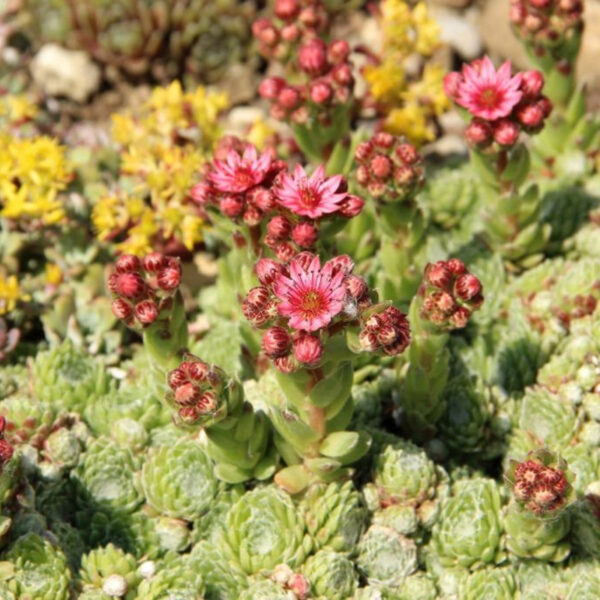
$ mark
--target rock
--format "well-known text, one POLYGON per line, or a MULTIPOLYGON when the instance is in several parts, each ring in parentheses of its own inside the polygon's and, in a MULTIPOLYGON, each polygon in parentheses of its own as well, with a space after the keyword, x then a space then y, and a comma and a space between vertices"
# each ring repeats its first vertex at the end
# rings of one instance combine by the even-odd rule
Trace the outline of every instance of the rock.
POLYGON ((585 4, 584 12, 585 26, 581 52, 578 65, 578 73, 581 80, 594 88, 600 88, 600 71, 598 68, 598 58, 600 55, 600 2, 597 0, 588 0, 585 4))
POLYGON ((219 81, 218 86, 219 90, 224 91, 227 95, 231 106, 251 101, 255 96, 259 81, 256 71, 252 66, 245 64, 237 63, 230 66, 227 70, 223 78, 219 81))
POLYGON ((34 82, 41 89, 44 94, 51 96, 62 96, 80 102, 85 101, 100 88, 101 74, 100 68, 94 63, 86 52, 82 51, 67 50, 56 44, 46 44, 41 48, 32 61, 30 68, 34 82))
POLYGON ((430 14, 437 22, 441 29, 440 39, 453 47, 460 56, 467 60, 471 60, 479 56, 483 50, 483 42, 478 30, 474 22, 473 13, 469 11, 462 13, 446 8, 439 6, 432 6, 430 9, 430 14))
POLYGON ((472 4, 472 0, 430 0, 431 4, 437 4, 439 5, 457 9, 464 9, 472 4))

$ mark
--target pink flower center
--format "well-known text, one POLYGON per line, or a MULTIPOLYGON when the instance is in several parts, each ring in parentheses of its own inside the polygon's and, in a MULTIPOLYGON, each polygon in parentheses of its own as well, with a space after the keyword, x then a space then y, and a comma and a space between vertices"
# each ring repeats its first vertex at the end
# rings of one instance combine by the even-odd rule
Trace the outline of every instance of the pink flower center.
POLYGON ((304 294, 300 300, 300 310, 303 314, 303 318, 309 319, 318 315, 326 308, 324 300, 320 293, 316 291, 309 291, 304 294))
POLYGON ((494 107, 499 101, 499 96, 496 89, 492 87, 483 90, 480 95, 480 102, 487 107, 490 108, 494 107))
POLYGON ((240 186, 242 186, 247 189, 251 187, 254 183, 254 178, 250 168, 246 167, 243 167, 236 171, 236 183, 240 186))
POLYGON ((308 208, 312 208, 318 205, 320 201, 320 194, 316 193, 314 189, 310 187, 302 187, 299 192, 300 202, 303 206, 308 208))

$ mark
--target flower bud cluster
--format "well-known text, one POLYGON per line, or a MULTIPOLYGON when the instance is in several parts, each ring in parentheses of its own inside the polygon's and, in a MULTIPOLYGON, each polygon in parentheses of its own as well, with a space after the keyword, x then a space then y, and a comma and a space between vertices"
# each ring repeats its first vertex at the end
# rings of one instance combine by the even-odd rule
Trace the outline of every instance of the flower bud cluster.
MULTIPOLYGON (((372 293, 364 279, 353 274, 354 262, 346 255, 337 256, 321 266, 318 256, 306 251, 296 254, 286 263, 264 258, 256 262, 256 273, 261 285, 250 290, 243 302, 242 309, 245 316, 254 327, 266 329, 261 342, 263 352, 283 372, 291 373, 301 367, 316 368, 322 363, 327 339, 349 327, 355 327, 365 320, 368 309, 372 308, 372 293)), ((362 348, 369 351, 391 349, 395 341, 390 336, 371 348, 362 348)), ((390 314, 389 321, 393 327, 397 325, 390 314)), ((374 316, 372 309, 369 316, 374 316)), ((402 344, 396 343, 397 349, 402 344)))
POLYGON ((214 207, 222 214, 237 223, 242 223, 252 228, 261 227, 262 243, 282 261, 286 261, 299 251, 313 248, 318 238, 320 221, 324 218, 340 217, 349 218, 355 216, 362 210, 364 203, 360 198, 347 193, 348 186, 343 176, 326 177, 323 167, 318 167, 310 178, 299 165, 292 175, 287 173, 285 163, 274 159, 270 153, 259 155, 253 146, 241 142, 228 136, 216 151, 213 163, 206 166, 203 182, 196 185, 191 192, 192 197, 205 208, 214 207))
POLYGON ((281 77, 268 77, 261 82, 259 89, 260 96, 269 101, 271 115, 278 120, 288 120, 297 124, 307 123, 311 119, 317 119, 325 125, 329 125, 328 120, 332 107, 346 104, 351 100, 354 83, 352 67, 349 61, 350 48, 346 40, 333 40, 328 44, 318 37, 313 37, 306 40, 298 47, 296 64, 301 82, 292 84, 281 77))
MULTIPOLYGON (((538 47, 555 47, 567 40, 575 32, 581 32, 583 27, 583 0, 511 0, 509 14, 511 23, 518 35, 526 41, 533 43, 538 47)), ((569 67, 568 62, 564 65, 558 64, 558 69, 569 67)))
POLYGON ((181 424, 192 425, 203 424, 209 420, 213 420, 217 414, 225 408, 223 397, 225 383, 224 375, 218 367, 212 366, 192 355, 186 355, 184 361, 175 369, 169 372, 167 381, 171 391, 167 395, 167 401, 177 412, 177 419, 181 424))
POLYGON ((552 111, 552 104, 548 98, 541 93, 544 83, 544 78, 541 72, 534 70, 521 72, 511 77, 510 63, 506 62, 496 72, 488 56, 463 66, 462 72, 450 72, 444 79, 444 88, 447 95, 455 102, 469 111, 472 118, 465 132, 465 138, 471 147, 497 152, 513 147, 517 142, 522 131, 531 134, 540 131, 552 111))
POLYGON ((12 446, 4 437, 4 433, 6 426, 6 420, 4 416, 0 416, 0 473, 7 462, 12 458, 14 450, 12 446))
POLYGON ((421 156, 412 145, 405 142, 400 138, 384 132, 378 132, 370 140, 360 143, 356 148, 355 159, 358 164, 356 175, 357 182, 372 195, 385 201, 402 201, 412 197, 424 183, 424 177, 421 156))
POLYGON ((326 7, 321 0, 275 0, 273 10, 273 18, 264 17, 255 21, 252 26, 252 33, 258 43, 259 52, 267 59, 274 58, 282 61, 302 42, 315 37, 326 30, 330 21, 326 7))
POLYGON ((108 288, 115 297, 112 304, 112 310, 115 316, 132 328, 144 328, 155 322, 162 310, 170 308, 173 296, 179 287, 181 279, 181 267, 178 259, 166 256, 158 252, 153 252, 140 259, 136 256, 129 254, 124 254, 119 257, 115 264, 114 270, 108 278, 108 288))
POLYGON ((410 343, 411 337, 409 323, 406 315, 393 306, 389 306, 371 315, 364 320, 362 329, 359 334, 359 339, 360 345, 363 350, 372 352, 382 350, 386 355, 393 356, 400 354, 407 348, 410 343))
POLYGON ((542 515, 554 512, 566 505, 571 489, 563 468, 548 466, 542 461, 535 458, 530 458, 513 466, 512 481, 512 490, 516 500, 537 515, 542 515))
POLYGON ((291 592, 297 600, 304 600, 310 596, 311 587, 310 582, 307 577, 300 573, 295 573, 287 564, 281 564, 276 566, 271 574, 270 578, 284 589, 291 592))
POLYGON ((468 272, 463 262, 458 259, 452 258, 446 261, 439 261, 435 263, 430 263, 426 266, 423 281, 418 293, 422 300, 419 314, 422 319, 430 323, 435 329, 444 330, 458 329, 465 327, 473 311, 477 310, 483 302, 482 287, 481 283, 477 277, 468 272))

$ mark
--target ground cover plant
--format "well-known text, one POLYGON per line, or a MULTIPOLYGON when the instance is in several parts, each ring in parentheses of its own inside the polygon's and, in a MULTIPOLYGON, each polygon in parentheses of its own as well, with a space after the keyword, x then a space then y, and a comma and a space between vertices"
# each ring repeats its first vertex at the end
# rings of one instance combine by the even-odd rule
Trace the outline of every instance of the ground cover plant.
POLYGON ((504 11, 531 64, 527 70, 485 55, 445 68, 440 58, 440 30, 425 4, 386 0, 373 4, 321 0, 133 2, 18 0, 0 8, 6 64, 0 69, 0 429, 0 599, 12 600, 124 599, 129 600, 419 600, 590 599, 600 597, 600 219, 600 122, 574 72, 585 24, 580 0, 511 0, 504 11), (88 102, 41 87, 37 63, 49 47, 89 61, 101 79, 88 102), (236 61, 254 75, 256 93, 249 122, 236 131, 223 79, 236 61), (438 144, 449 110, 463 118, 464 153, 441 152, 438 144), (354 41, 352 25, 359 16, 377 30, 378 46, 354 41), (109 116, 104 101, 123 93, 134 96, 109 116))

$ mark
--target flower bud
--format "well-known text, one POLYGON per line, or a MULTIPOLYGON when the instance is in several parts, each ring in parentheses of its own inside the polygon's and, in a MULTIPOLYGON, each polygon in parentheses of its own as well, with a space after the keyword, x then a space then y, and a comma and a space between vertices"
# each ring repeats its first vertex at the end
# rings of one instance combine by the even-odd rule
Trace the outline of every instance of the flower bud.
POLYGON ((443 87, 446 94, 450 99, 455 100, 458 96, 458 89, 461 82, 463 78, 459 72, 451 72, 446 74, 443 80, 443 87))
POLYGON ((365 162, 372 154, 374 149, 373 145, 370 141, 366 141, 358 144, 355 151, 355 159, 359 162, 365 162))
POLYGON ((168 373, 167 380, 169 386, 173 391, 187 382, 187 376, 183 369, 177 368, 168 373))
POLYGON ((508 119, 501 119, 496 122, 494 129, 494 140, 502 146, 508 147, 512 146, 517 142, 519 135, 519 128, 516 123, 508 119))
POLYGON ((261 345, 263 352, 270 358, 277 358, 287 354, 291 344, 291 338, 287 331, 283 328, 278 326, 274 326, 266 330, 262 338, 261 345))
POLYGON ((299 13, 301 8, 299 0, 276 0, 274 7, 274 12, 277 17, 285 21, 290 21, 296 18, 299 13))
POLYGON ((350 47, 347 41, 339 39, 334 41, 330 42, 328 49, 328 54, 329 60, 333 63, 340 63, 345 62, 348 57, 350 53, 350 47))
POLYGON ((170 266, 160 271, 157 277, 157 283, 159 287, 163 290, 168 291, 172 291, 176 289, 179 285, 181 281, 181 270, 179 266, 175 267, 170 266))
POLYGON ((537 102, 528 103, 521 106, 517 109, 516 114, 517 118, 522 125, 530 129, 537 129, 543 124, 545 116, 544 112, 537 102))
POLYGON ((261 309, 265 308, 270 298, 269 290, 266 287, 258 286, 250 289, 246 297, 246 301, 250 304, 257 309, 261 309))
POLYGON ((277 44, 279 37, 277 30, 268 18, 261 18, 252 23, 252 32, 255 38, 268 47, 273 47, 277 44))
POLYGON ((348 275, 345 280, 346 289, 349 295, 353 298, 358 300, 364 297, 368 292, 368 286, 365 280, 361 277, 354 275, 348 275))
POLYGON ((303 222, 294 227, 291 233, 292 240, 301 248, 311 248, 316 242, 318 238, 318 229, 312 224, 307 222, 303 222))
POLYGON ((459 259, 455 258, 451 258, 446 261, 446 265, 454 275, 460 275, 466 272, 466 267, 463 261, 459 259))
POLYGON ((8 441, 4 439, 0 439, 0 468, 5 464, 12 458, 14 451, 13 447, 8 441))
POLYGON ((466 326, 471 313, 467 308, 463 307, 459 307, 450 317, 450 321, 453 326, 458 329, 463 328, 466 326))
POLYGON ((239 216, 243 213, 245 206, 243 199, 239 196, 225 196, 219 200, 219 208, 222 213, 229 218, 235 218, 239 216))
POLYGON ((181 407, 178 411, 178 415, 184 423, 193 424, 199 419, 200 413, 196 405, 191 405, 189 406, 181 407))
POLYGON ((296 251, 292 244, 288 242, 281 242, 276 246, 275 250, 275 254, 278 259, 283 262, 287 262, 295 255, 296 251))
POLYGON ((262 211, 267 212, 274 209, 276 205, 274 194, 268 189, 260 187, 253 190, 249 195, 252 203, 262 211))
POLYGON ((370 167, 373 175, 379 179, 385 180, 392 174, 393 164, 389 157, 380 154, 376 154, 370 161, 370 167))
POLYGON ((148 254, 143 257, 142 262, 143 269, 149 273, 155 273, 162 269, 166 266, 166 257, 162 253, 158 252, 153 252, 148 254))
POLYGON ((339 205, 339 212, 343 217, 348 218, 352 218, 358 215, 362 210, 364 206, 364 201, 360 198, 354 195, 348 195, 339 205))
POLYGON ((281 215, 279 215, 274 217, 268 222, 267 227, 267 231, 269 235, 278 240, 283 240, 287 239, 290 235, 292 229, 292 225, 288 218, 281 215))
POLYGON ((465 138, 470 145, 475 146, 484 147, 490 143, 494 133, 491 125, 485 120, 477 118, 473 118, 469 124, 465 131, 465 138))
POLYGON ((467 274, 460 275, 457 279, 454 286, 454 290, 457 296, 463 300, 468 301, 480 294, 482 287, 478 278, 470 273, 465 273, 467 274))
POLYGON ((278 275, 282 273, 283 269, 281 264, 271 259, 263 258, 258 260, 255 266, 256 274, 261 284, 268 286, 272 284, 278 275))
POLYGON ((393 135, 389 133, 385 132, 379 132, 372 137, 372 143, 377 147, 387 149, 391 148, 394 144, 395 139, 393 135))
POLYGON ((549 117, 552 112, 553 108, 552 102, 547 98, 547 97, 543 96, 537 101, 537 103, 546 118, 549 117))
POLYGON ((123 273, 117 276, 115 285, 116 293, 127 298, 138 298, 142 296, 146 290, 146 286, 142 277, 137 273, 127 272, 129 273, 123 273))
POLYGON ((212 390, 206 390, 198 400, 196 406, 201 414, 208 414, 213 412, 217 409, 219 404, 217 394, 212 390))
POLYGON ((281 91, 285 86, 285 80, 280 77, 268 77, 261 81, 258 90, 261 97, 265 99, 271 100, 275 100, 278 96, 281 91))
POLYGON ((276 368, 283 373, 287 374, 291 374, 297 370, 297 365, 295 359, 290 355, 285 355, 287 356, 279 357, 272 360, 276 368))
POLYGON ((317 104, 324 104, 328 102, 331 98, 333 94, 333 91, 331 87, 327 82, 323 81, 314 81, 310 86, 310 92, 309 92, 311 101, 317 104))
POLYGON ((439 261, 434 264, 429 264, 426 268, 426 276, 430 284, 441 289, 445 288, 449 285, 452 278, 452 273, 451 269, 447 263, 443 261, 439 261))
POLYGON ((174 401, 180 406, 184 406, 195 405, 201 395, 201 393, 197 386, 190 382, 186 382, 176 388, 174 392, 174 401))
POLYGON ((306 600, 309 596, 311 588, 310 582, 308 578, 303 575, 298 573, 291 576, 287 583, 287 588, 292 591, 295 597, 299 600, 306 600))
POLYGON ((295 88, 291 86, 287 85, 279 92, 277 99, 280 105, 284 108, 288 110, 292 110, 298 107, 301 101, 301 97, 299 91, 295 88))
POLYGON ((320 339, 312 335, 302 335, 297 339, 293 341, 293 355, 299 362, 309 367, 313 367, 318 365, 322 358, 324 349, 320 339))
POLYGON ((122 254, 117 260, 115 264, 115 271, 119 274, 129 272, 139 271, 141 267, 141 263, 138 257, 134 255, 128 254, 122 254))
POLYGON ((131 317, 133 310, 132 306, 127 302, 124 299, 118 298, 112 302, 111 308, 113 313, 117 318, 121 320, 126 321, 131 317))
POLYGON ((544 78, 541 72, 537 70, 530 70, 522 73, 521 84, 521 89, 526 97, 534 99, 540 94, 544 84, 544 78))
POLYGON ((280 31, 281 38, 288 43, 292 43, 296 42, 300 39, 301 35, 301 31, 296 23, 291 23, 284 26, 280 31))
POLYGON ((339 85, 345 88, 349 88, 354 82, 354 78, 351 67, 348 63, 342 63, 335 65, 331 71, 331 76, 334 81, 339 85))
POLYGON ((143 325, 150 325, 157 319, 158 315, 158 308, 156 304, 153 300, 144 300, 135 305, 135 311, 134 309, 136 319, 143 325))
POLYGON ((327 47, 324 41, 319 38, 311 38, 301 46, 298 52, 298 63, 301 70, 313 77, 321 75, 327 70, 329 66, 327 60, 327 47))
POLYGON ((245 224, 251 227, 259 225, 262 219, 263 215, 262 211, 254 206, 247 206, 242 216, 242 219, 245 224))
POLYGON ((369 352, 374 352, 378 350, 381 346, 376 333, 367 329, 362 329, 359 334, 359 343, 362 350, 369 352))

